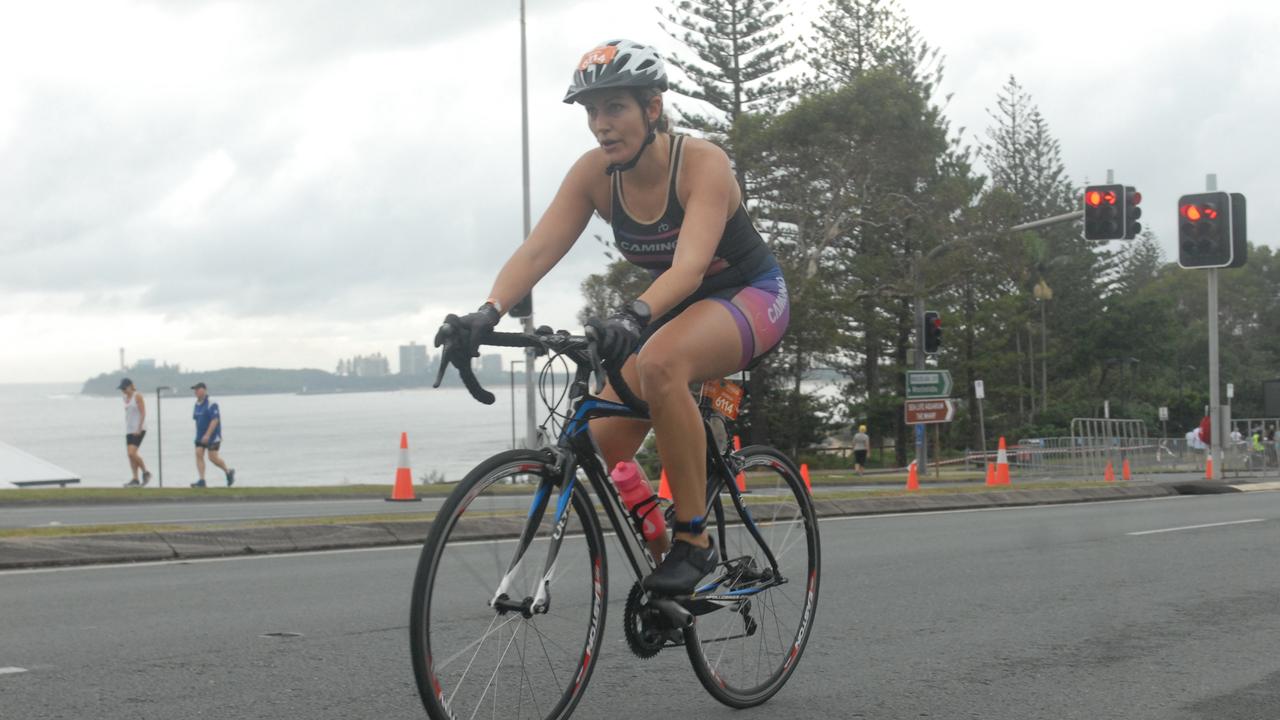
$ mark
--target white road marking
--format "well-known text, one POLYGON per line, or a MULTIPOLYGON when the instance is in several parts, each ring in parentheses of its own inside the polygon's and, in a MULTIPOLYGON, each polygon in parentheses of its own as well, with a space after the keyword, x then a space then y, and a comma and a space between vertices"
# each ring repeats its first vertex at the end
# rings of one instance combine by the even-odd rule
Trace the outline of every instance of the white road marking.
POLYGON ((24 668, 16 667, 0 667, 0 675, 13 674, 24 673, 28 671, 24 668))
POLYGON ((1266 520, 1261 518, 1239 520, 1177 527, 1126 533, 1127 535, 1134 536, 1138 536, 1171 532, 1225 526, 1263 522, 1266 520))

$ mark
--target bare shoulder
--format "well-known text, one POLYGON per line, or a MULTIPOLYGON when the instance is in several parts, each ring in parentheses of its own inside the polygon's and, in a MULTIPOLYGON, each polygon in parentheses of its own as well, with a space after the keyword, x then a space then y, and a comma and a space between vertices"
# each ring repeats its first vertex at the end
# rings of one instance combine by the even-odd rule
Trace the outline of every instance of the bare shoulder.
POLYGON ((677 187, 682 202, 686 202, 690 193, 696 189, 701 192, 713 191, 717 194, 726 193, 729 197, 729 207, 735 207, 740 200, 739 189, 730 160, 726 152, 717 144, 700 138, 688 137, 685 141, 677 187))
POLYGON ((565 188, 571 188, 576 192, 589 198, 598 212, 607 213, 610 207, 609 201, 610 185, 606 172, 609 162, 601 148, 595 147, 583 153, 569 170, 564 182, 565 188))
POLYGON ((724 150, 718 144, 699 138, 687 137, 684 143, 684 157, 691 166, 700 170, 720 170, 731 171, 730 161, 724 150))

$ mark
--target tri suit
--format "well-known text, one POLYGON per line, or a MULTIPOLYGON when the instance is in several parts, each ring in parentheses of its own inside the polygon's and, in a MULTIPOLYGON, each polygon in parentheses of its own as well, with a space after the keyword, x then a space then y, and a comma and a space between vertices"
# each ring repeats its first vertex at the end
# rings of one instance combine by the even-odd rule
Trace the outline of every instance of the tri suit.
MULTIPOLYGON (((688 297, 667 313, 651 322, 643 331, 640 345, 667 322, 698 301, 712 299, 727 308, 734 317, 742 341, 741 370, 778 344, 789 322, 790 309, 786 284, 776 259, 752 223, 742 203, 727 223, 712 260, 699 287, 688 297)), ((666 202, 662 215, 653 222, 639 222, 628 210, 622 194, 621 173, 612 174, 610 222, 617 248, 628 261, 649 271, 655 278, 671 268, 684 214, 677 195, 677 181, 685 136, 673 134, 666 202)))

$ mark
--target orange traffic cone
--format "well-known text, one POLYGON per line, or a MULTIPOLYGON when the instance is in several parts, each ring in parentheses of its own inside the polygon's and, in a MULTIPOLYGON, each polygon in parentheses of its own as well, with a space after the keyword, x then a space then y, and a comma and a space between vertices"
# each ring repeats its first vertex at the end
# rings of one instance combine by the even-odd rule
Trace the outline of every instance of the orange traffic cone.
POLYGON ((920 486, 918 480, 917 465, 917 461, 912 461, 908 468, 908 478, 906 488, 909 491, 919 490, 920 486))
POLYGON ((1129 461, 1126 457, 1122 462, 1122 479, 1125 481, 1131 481, 1131 473, 1129 461))
POLYGON ((800 467, 800 473, 806 487, 810 494, 812 494, 812 487, 809 469, 807 463, 802 463, 800 467))
POLYGON ((1213 471, 1213 464, 1212 455, 1206 455, 1205 474, 1205 479, 1212 480, 1214 476, 1213 471))
POLYGON ((995 464, 988 459, 986 465, 986 469, 985 486, 994 486, 996 483, 995 464))
POLYGON ((402 432, 400 443, 400 450, 399 463, 396 472, 392 496, 385 499, 389 501, 421 501, 414 494, 408 449, 407 433, 402 432))
MULTIPOLYGON (((746 484, 745 472, 740 471, 735 478, 738 489, 740 493, 744 493, 748 492, 746 484)), ((741 451, 741 446, 740 437, 736 435, 733 438, 733 443, 735 451, 741 451)))
POLYGON ((1009 485, 1010 481, 1006 443, 1004 436, 1000 436, 997 455, 996 476, 996 484, 1001 485, 1009 485))
POLYGON ((1106 466, 1105 465, 1104 478, 1105 482, 1111 483, 1115 481, 1115 476, 1112 461, 1108 460, 1106 466))
POLYGON ((668 500, 673 500, 673 498, 669 484, 668 478, 664 468, 661 471, 659 492, 657 497, 668 500))

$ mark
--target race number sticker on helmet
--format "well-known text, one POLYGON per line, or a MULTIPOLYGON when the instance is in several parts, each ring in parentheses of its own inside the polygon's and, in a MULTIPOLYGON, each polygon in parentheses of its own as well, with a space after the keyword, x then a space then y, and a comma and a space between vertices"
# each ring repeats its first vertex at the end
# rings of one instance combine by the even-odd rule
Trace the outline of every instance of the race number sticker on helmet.
POLYGON ((615 46, 605 45, 594 49, 584 54, 577 69, 580 70, 585 70, 591 65, 606 65, 613 61, 617 54, 618 48, 615 46))
POLYGON ((623 39, 618 39, 601 43, 583 55, 575 70, 573 80, 564 97, 564 103, 575 103, 581 94, 593 90, 633 88, 654 88, 665 91, 669 86, 663 61, 654 47, 623 39))

